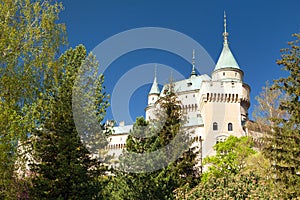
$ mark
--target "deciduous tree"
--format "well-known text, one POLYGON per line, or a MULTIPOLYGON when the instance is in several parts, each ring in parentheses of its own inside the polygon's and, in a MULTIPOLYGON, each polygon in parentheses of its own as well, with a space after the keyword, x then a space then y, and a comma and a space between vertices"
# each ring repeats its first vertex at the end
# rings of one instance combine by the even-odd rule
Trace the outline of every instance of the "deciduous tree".
POLYGON ((34 122, 28 115, 31 111, 28 107, 37 99, 40 93, 44 93, 49 85, 56 81, 57 71, 57 67, 55 61, 61 46, 65 41, 65 26, 57 22, 59 14, 62 8, 61 4, 49 1, 35 0, 1 0, 0 7, 0 53, 1 57, 0 62, 0 156, 0 198, 6 198, 18 195, 18 191, 13 191, 15 187, 14 183, 18 181, 14 173, 17 156, 17 147, 21 139, 25 140, 34 122))

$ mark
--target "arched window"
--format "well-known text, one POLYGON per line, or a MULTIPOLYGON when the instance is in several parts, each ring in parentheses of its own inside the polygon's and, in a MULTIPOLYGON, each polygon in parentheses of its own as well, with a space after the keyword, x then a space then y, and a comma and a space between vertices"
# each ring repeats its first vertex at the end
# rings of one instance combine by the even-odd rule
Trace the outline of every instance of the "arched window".
POLYGON ((215 121, 213 124, 213 129, 214 131, 218 130, 218 125, 215 121))
POLYGON ((228 123, 228 131, 233 131, 233 127, 232 123, 228 123))

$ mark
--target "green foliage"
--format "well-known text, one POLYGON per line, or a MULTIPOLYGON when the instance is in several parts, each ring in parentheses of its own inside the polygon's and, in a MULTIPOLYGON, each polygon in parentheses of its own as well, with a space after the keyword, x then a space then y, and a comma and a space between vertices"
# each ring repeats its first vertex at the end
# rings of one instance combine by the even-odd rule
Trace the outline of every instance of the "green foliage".
POLYGON ((200 184, 194 188, 189 192, 181 194, 177 199, 218 199, 222 200, 233 199, 278 199, 278 196, 274 193, 269 192, 269 185, 266 184, 262 178, 257 175, 253 173, 246 174, 240 173, 235 175, 233 174, 227 174, 220 177, 211 176, 210 179, 205 182, 200 184))
POLYGON ((16 186, 20 180, 14 174, 15 164, 17 157, 17 148, 19 140, 26 140, 27 134, 30 130, 34 122, 30 116, 31 109, 28 109, 41 93, 45 92, 50 85, 56 80, 57 72, 57 67, 55 63, 55 58, 61 46, 65 41, 65 25, 57 23, 58 15, 62 8, 61 4, 37 0, 1 0, 0 7, 0 50, 1 54, 0 67, 0 161, 0 198, 21 198, 19 195, 20 188, 16 186))
POLYGON ((271 161, 273 168, 272 166, 273 177, 276 188, 285 199, 298 198, 300 195, 299 186, 300 188, 300 97, 299 99, 300 93, 300 45, 299 47, 300 34, 294 34, 296 40, 288 43, 291 47, 281 50, 282 54, 281 59, 276 62, 283 67, 282 70, 286 70, 289 74, 287 77, 276 80, 272 88, 280 90, 290 98, 282 100, 280 105, 280 109, 288 113, 288 117, 275 117, 272 119, 273 123, 272 129, 269 133, 268 137, 266 137, 266 146, 264 150, 264 155, 271 161))
POLYGON ((225 142, 220 142, 215 145, 214 148, 217 154, 213 156, 206 157, 203 162, 208 168, 207 172, 204 173, 202 177, 202 181, 207 181, 211 176, 220 177, 224 176, 224 174, 238 174, 246 165, 246 158, 256 152, 252 148, 253 144, 251 139, 247 137, 242 137, 238 138, 233 136, 229 136, 225 142))
POLYGON ((199 184, 192 189, 185 187, 179 188, 177 191, 177 199, 277 199, 278 195, 272 189, 270 182, 269 182, 264 170, 264 166, 257 166, 260 164, 264 164, 268 163, 259 153, 259 155, 252 149, 253 143, 251 138, 245 137, 238 138, 230 135, 225 142, 221 142, 215 145, 216 155, 204 158, 204 163, 209 166, 207 170, 203 175, 199 184))
MULTIPOLYGON (((31 166, 33 175, 31 194, 30 198, 37 199, 83 199, 102 198, 101 190, 105 181, 105 173, 107 169, 96 159, 91 158, 90 152, 86 148, 81 141, 76 129, 72 109, 72 93, 76 76, 79 68, 83 63, 93 59, 90 54, 86 59, 86 49, 81 45, 73 49, 67 51, 60 57, 59 62, 62 70, 58 82, 49 93, 44 95, 41 103, 43 104, 40 108, 39 113, 44 113, 44 118, 38 128, 34 130, 30 139, 33 144, 33 154, 34 161, 31 166), (44 103, 49 105, 45 107, 44 103)), ((98 121, 102 121, 105 109, 108 105, 106 99, 107 95, 99 94, 95 104, 102 107, 98 109, 98 121), (101 105, 96 102, 103 102, 101 105)), ((99 89, 98 91, 102 92, 102 85, 98 85, 99 89)), ((99 83, 103 83, 103 76, 100 77, 99 83)), ((91 67, 97 66, 97 63, 93 63, 91 67)))
MULTIPOLYGON (((125 172, 116 172, 116 176, 114 179, 114 189, 111 193, 112 195, 111 199, 175 199, 174 190, 177 188, 187 184, 194 185, 197 183, 197 176, 198 172, 195 168, 196 159, 196 153, 189 150, 181 154, 180 158, 170 163, 156 163, 162 160, 167 161, 167 154, 159 152, 149 160, 145 160, 143 166, 147 166, 143 169, 151 169, 152 165, 166 164, 166 167, 153 171, 138 173, 134 173, 126 172, 126 167, 133 167, 140 166, 140 163, 136 163, 136 166, 131 166, 134 161, 134 157, 128 156, 125 151, 123 156, 120 159, 120 166, 125 168, 125 172), (125 164, 131 163, 132 164, 129 166, 125 164)), ((182 127, 183 121, 184 118, 180 108, 180 103, 173 92, 170 92, 160 99, 160 109, 156 115, 156 119, 149 123, 142 118, 137 118, 132 131, 126 142, 126 150, 131 152, 140 153, 147 153, 156 151, 161 149, 172 142, 176 136, 181 135, 180 141, 190 146, 189 135, 186 128, 182 127), (139 137, 142 135, 147 136, 148 137, 139 137)), ((179 156, 175 152, 179 149, 174 148, 175 153, 172 156, 179 156)))

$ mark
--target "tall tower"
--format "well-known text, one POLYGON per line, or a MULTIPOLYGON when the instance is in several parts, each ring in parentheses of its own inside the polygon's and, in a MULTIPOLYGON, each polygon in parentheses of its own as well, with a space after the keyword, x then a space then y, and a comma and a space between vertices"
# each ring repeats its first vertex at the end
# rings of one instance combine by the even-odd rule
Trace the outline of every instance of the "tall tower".
POLYGON ((159 97, 160 93, 159 87, 157 81, 157 66, 155 66, 155 70, 153 83, 149 92, 148 97, 148 104, 146 108, 145 107, 146 115, 146 120, 148 120, 153 117, 153 112, 155 108, 155 104, 157 101, 159 97))
MULTIPOLYGON (((250 91, 250 87, 242 81, 244 74, 232 53, 229 47, 227 27, 226 15, 224 11, 224 22, 223 43, 223 47, 214 70, 212 73, 212 77, 211 81, 203 83, 200 91, 202 99, 200 107, 202 116, 204 116, 204 125, 206 137, 205 135, 204 137, 206 141, 204 145, 204 149, 212 149, 212 146, 216 143, 224 140, 231 135, 239 137, 245 135, 246 133, 244 125, 248 117, 248 109, 250 105, 249 97, 250 91)), ((204 152, 205 155, 210 153, 208 152, 204 152)))

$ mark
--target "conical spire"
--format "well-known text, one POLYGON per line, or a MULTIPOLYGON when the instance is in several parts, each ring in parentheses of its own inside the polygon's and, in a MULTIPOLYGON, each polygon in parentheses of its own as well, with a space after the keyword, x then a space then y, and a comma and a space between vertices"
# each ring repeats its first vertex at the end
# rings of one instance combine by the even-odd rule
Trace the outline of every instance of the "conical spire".
POLYGON ((154 80, 150 91, 149 94, 160 94, 160 92, 157 81, 157 65, 155 65, 155 71, 154 80))
POLYGON ((197 74, 195 70, 195 51, 193 48, 192 57, 192 71, 190 75, 190 77, 198 75, 197 74))
POLYGON ((228 34, 227 29, 226 14, 224 11, 224 30, 223 35, 224 39, 223 48, 217 63, 215 69, 216 70, 224 68, 234 68, 239 69, 239 66, 232 53, 229 47, 228 42, 228 34))

